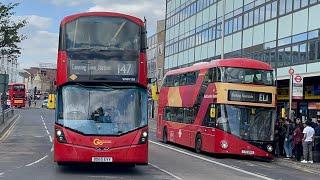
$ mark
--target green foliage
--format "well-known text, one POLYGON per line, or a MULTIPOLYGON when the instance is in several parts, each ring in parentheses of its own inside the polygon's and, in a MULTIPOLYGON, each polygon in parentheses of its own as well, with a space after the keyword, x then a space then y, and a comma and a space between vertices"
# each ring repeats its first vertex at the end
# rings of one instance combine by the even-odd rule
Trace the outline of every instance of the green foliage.
POLYGON ((6 4, 0 2, 0 53, 1 55, 5 55, 13 57, 17 57, 21 54, 19 44, 22 40, 26 39, 26 36, 20 33, 19 30, 24 27, 27 23, 28 22, 24 19, 18 19, 13 15, 15 15, 14 8, 18 6, 20 4, 16 3, 12 3, 6 4))

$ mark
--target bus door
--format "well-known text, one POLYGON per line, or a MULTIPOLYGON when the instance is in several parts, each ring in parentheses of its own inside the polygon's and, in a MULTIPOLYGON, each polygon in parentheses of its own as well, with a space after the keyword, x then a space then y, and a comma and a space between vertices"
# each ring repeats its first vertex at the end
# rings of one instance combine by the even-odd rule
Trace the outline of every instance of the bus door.
POLYGON ((212 105, 209 105, 205 116, 203 120, 202 124, 204 127, 203 131, 202 132, 202 149, 207 152, 214 152, 215 144, 215 130, 217 114, 217 108, 215 104, 210 104, 212 105))
POLYGON ((191 146, 190 142, 191 132, 191 127, 190 127, 193 122, 194 117, 194 109, 188 108, 181 108, 179 114, 183 115, 177 119, 179 120, 179 121, 182 125, 177 129, 176 130, 177 140, 176 140, 178 144, 184 145, 187 146, 191 146))

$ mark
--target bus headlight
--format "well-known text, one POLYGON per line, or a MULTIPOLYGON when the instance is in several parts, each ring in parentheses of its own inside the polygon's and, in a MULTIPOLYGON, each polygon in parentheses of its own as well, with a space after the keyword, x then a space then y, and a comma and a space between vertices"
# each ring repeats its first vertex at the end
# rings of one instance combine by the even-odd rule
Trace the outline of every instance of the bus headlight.
POLYGON ((228 142, 224 140, 223 139, 220 143, 221 148, 223 149, 227 149, 228 147, 228 142))
POLYGON ((65 136, 62 130, 60 129, 55 129, 55 131, 56 137, 58 142, 63 143, 67 143, 65 136))
POLYGON ((272 152, 273 150, 273 149, 272 145, 268 144, 270 145, 267 145, 267 150, 268 152, 272 152))
POLYGON ((147 130, 143 130, 143 132, 142 132, 140 137, 139 144, 145 144, 148 140, 148 134, 147 130))

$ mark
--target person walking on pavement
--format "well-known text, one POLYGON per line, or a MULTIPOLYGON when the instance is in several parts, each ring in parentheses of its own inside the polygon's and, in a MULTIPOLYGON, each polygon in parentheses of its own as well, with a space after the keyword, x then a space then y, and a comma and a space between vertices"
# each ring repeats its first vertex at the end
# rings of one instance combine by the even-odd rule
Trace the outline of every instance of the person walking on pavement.
POLYGON ((31 97, 29 95, 28 100, 28 106, 30 109, 31 105, 31 97))
POLYGON ((312 150, 312 148, 314 140, 314 136, 315 132, 313 128, 311 127, 311 123, 312 122, 308 121, 304 124, 303 135, 304 133, 303 142, 303 150, 304 160, 300 162, 305 163, 313 163, 312 150))
POLYGON ((291 158, 292 156, 292 147, 293 131, 293 126, 290 121, 289 119, 286 119, 284 127, 285 127, 285 134, 284 147, 286 155, 286 158, 291 158))
POLYGON ((295 129, 293 133, 293 137, 294 153, 295 157, 297 161, 301 161, 301 156, 303 155, 302 153, 303 149, 302 144, 303 135, 302 130, 301 121, 298 117, 296 120, 296 124, 295 129))

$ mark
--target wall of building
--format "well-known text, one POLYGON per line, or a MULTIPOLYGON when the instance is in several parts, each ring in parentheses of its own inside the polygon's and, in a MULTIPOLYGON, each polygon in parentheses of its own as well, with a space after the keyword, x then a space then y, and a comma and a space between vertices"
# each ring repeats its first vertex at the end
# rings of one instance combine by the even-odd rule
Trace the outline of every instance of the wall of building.
POLYGON ((220 58, 223 50, 226 58, 235 57, 247 57, 262 60, 272 65, 277 71, 278 77, 286 76, 290 66, 294 67, 297 73, 316 73, 320 67, 320 51, 319 32, 320 24, 317 19, 320 17, 320 0, 225 0, 226 4, 225 9, 224 48, 222 51, 222 40, 223 0, 167 0, 166 19, 166 28, 165 69, 171 69, 188 66, 200 61, 207 61, 220 58))
POLYGON ((9 74, 9 83, 17 82, 18 80, 18 64, 17 59, 8 58, 7 56, 1 56, 0 54, 0 74, 9 74))

